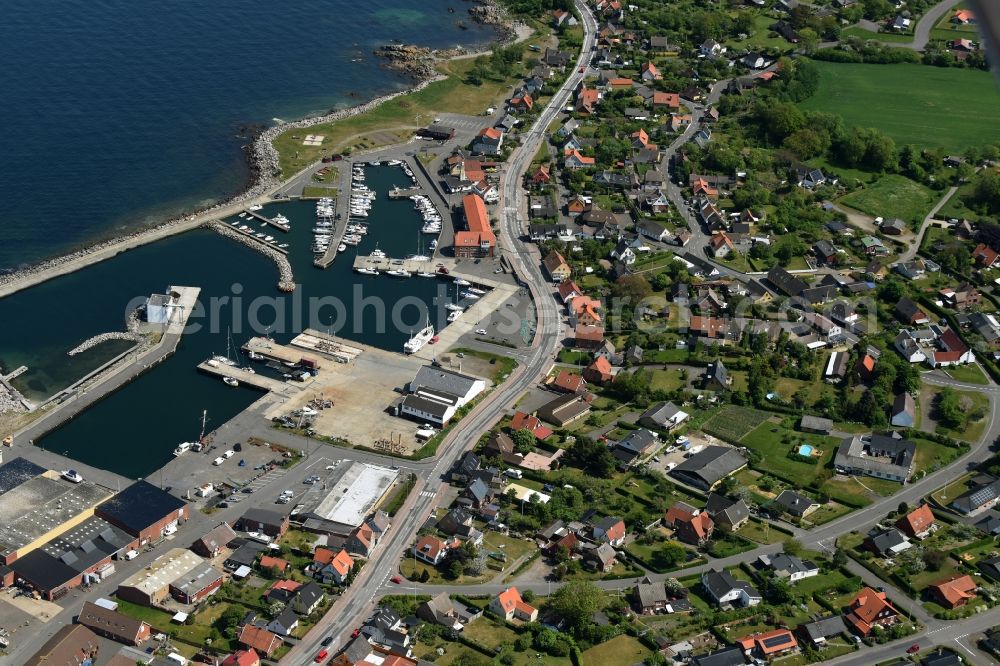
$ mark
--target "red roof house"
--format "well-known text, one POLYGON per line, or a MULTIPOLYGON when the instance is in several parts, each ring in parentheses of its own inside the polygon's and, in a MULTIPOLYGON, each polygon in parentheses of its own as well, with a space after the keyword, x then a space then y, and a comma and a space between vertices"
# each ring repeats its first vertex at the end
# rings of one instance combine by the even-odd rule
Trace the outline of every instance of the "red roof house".
POLYGON ((953 609, 966 604, 976 598, 977 585, 970 575, 955 575, 947 579, 931 585, 927 588, 930 596, 938 603, 946 608, 953 609))
POLYGON ((603 384, 613 379, 612 366, 605 356, 600 356, 593 361, 583 372, 583 378, 590 383, 603 384))
POLYGON ((575 393, 584 389, 587 383, 582 376, 564 370, 559 373, 551 384, 552 387, 562 392, 569 393, 575 393))
POLYGON ((976 264, 982 267, 987 268, 993 267, 1000 259, 1000 254, 985 244, 981 243, 973 250, 972 257, 976 264))
POLYGON ((238 638, 239 643, 259 653, 269 657, 282 643, 282 638, 264 628, 249 624, 243 626, 238 638))
POLYGON ((874 625, 890 626, 899 621, 899 613, 887 599, 885 592, 879 592, 869 587, 865 587, 850 605, 850 610, 845 618, 850 625, 854 627, 857 632, 863 636, 869 636, 874 625))
POLYGON ((896 524, 899 529, 912 538, 922 538, 931 532, 935 524, 935 518, 928 503, 922 505, 901 518, 896 524))

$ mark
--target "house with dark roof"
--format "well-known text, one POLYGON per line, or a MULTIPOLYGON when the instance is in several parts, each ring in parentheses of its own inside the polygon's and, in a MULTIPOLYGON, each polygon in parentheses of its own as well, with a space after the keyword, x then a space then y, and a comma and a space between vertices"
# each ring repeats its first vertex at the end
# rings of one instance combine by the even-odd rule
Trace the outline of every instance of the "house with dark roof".
POLYGON ((828 639, 846 634, 847 629, 841 616, 837 615, 827 617, 800 625, 800 630, 804 637, 808 639, 814 647, 821 648, 825 646, 828 639))
POLYGON ((711 516, 716 525, 726 531, 732 532, 737 530, 749 521, 750 516, 749 509, 744 500, 740 499, 732 499, 719 494, 709 492, 704 511, 711 516))
POLYGON ((900 320, 907 324, 916 325, 928 324, 930 320, 917 304, 910 299, 904 297, 895 305, 895 311, 900 320))
POLYGON ((800 420, 800 431, 828 435, 833 428, 833 421, 827 418, 811 416, 812 415, 803 415, 800 420))
POLYGON ((792 297, 798 297, 808 286, 804 281, 794 276, 783 268, 776 266, 768 271, 767 278, 773 287, 787 296, 792 297))
POLYGON ((569 393, 558 396, 541 407, 537 411, 537 416, 547 422, 559 427, 564 426, 586 417, 590 411, 590 402, 594 397, 585 391, 580 393, 569 393))
POLYGON ((730 605, 742 607, 754 606, 759 604, 762 600, 761 594, 748 582, 734 578, 728 571, 712 569, 701 575, 701 585, 708 595, 718 606, 723 608, 730 605))
POLYGON ((1000 502, 1000 479, 976 485, 950 503, 950 507, 965 515, 973 516, 992 508, 1000 502))
POLYGON ((458 620, 454 605, 446 592, 442 592, 429 600, 421 603, 417 609, 417 616, 426 621, 452 628, 461 626, 458 620))
POLYGON ((665 588, 665 584, 661 581, 653 582, 646 577, 636 585, 633 597, 636 609, 643 614, 652 614, 665 611, 668 603, 668 599, 665 588))
POLYGON ((256 531, 274 538, 282 536, 289 529, 289 517, 282 512, 268 509, 253 507, 246 510, 234 525, 235 529, 247 532, 256 531))
POLYGON ((748 462, 739 451, 733 448, 724 446, 709 446, 686 460, 669 472, 671 476, 685 483, 705 491, 713 489, 721 480, 746 466, 748 462))
POLYGON ((732 645, 698 656, 691 657, 690 662, 691 666, 741 666, 747 663, 742 647, 738 645, 732 645))
POLYGON ((718 391, 729 390, 731 383, 731 379, 728 374, 728 371, 720 359, 716 359, 707 366, 702 385, 702 389, 718 391))
POLYGON ((806 578, 819 575, 819 567, 811 561, 801 559, 795 556, 782 553, 774 555, 763 555, 758 558, 758 562, 761 567, 770 571, 777 577, 792 583, 806 578))
POLYGON ((786 489, 775 498, 774 505, 778 507, 783 511, 797 517, 802 518, 807 516, 820 508, 820 504, 814 500, 789 489, 786 489))
POLYGON ((887 529, 874 529, 869 533, 864 542, 864 546, 869 550, 882 557, 891 557, 912 547, 912 543, 898 530, 894 528, 887 529))
POLYGON ((905 482, 912 474, 915 462, 916 445, 911 441, 874 434, 870 435, 855 435, 844 438, 838 448, 834 458, 834 466, 838 473, 864 475, 901 482, 905 482))
POLYGON ((677 427, 687 419, 689 415, 672 402, 662 402, 654 404, 643 413, 638 420, 639 425, 657 429, 670 430, 677 427))
POLYGON ((185 502, 162 490, 144 480, 139 480, 134 483, 97 507, 95 511, 96 515, 132 535, 138 537, 141 545, 157 540, 162 537, 168 527, 176 528, 179 522, 186 521, 189 517, 189 508, 185 502))
POLYGON ((191 550, 203 557, 212 558, 220 554, 225 547, 237 537, 236 533, 225 521, 195 541, 191 546, 191 550))
POLYGON ((914 427, 915 423, 915 402, 912 395, 907 392, 896 395, 890 413, 890 424, 897 427, 914 427))

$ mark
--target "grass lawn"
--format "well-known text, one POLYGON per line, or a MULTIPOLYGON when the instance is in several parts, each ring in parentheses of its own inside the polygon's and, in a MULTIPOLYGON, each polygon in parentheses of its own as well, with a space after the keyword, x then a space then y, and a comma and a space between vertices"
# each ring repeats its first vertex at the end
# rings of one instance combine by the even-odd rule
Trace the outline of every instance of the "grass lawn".
POLYGON ((929 473, 949 463, 957 457, 962 451, 959 449, 950 447, 926 439, 916 438, 913 440, 916 445, 915 464, 915 468, 918 472, 922 470, 929 473))
POLYGON ((939 147, 951 152, 960 152, 968 146, 1000 142, 1000 95, 990 74, 986 71, 932 67, 914 64, 883 65, 823 62, 816 61, 821 76, 819 88, 815 95, 801 104, 802 108, 841 114, 848 125, 876 128, 888 134, 899 144, 913 144, 923 147, 939 147))
POLYGON ((852 507, 833 501, 823 505, 818 509, 809 515, 805 520, 815 525, 820 525, 850 513, 853 511, 852 507))
POLYGON ((892 481, 870 477, 863 477, 849 476, 831 478, 822 485, 821 491, 833 499, 846 503, 863 506, 871 503, 871 493, 885 498, 890 496, 901 488, 901 484, 892 481))
POLYGON ((963 383, 983 385, 988 384, 988 379, 977 364, 969 364, 965 365, 955 366, 946 369, 945 372, 955 380, 963 383))
POLYGON ((437 113, 447 112, 476 114, 503 99, 522 72, 518 68, 511 79, 502 81, 487 81, 478 86, 466 83, 466 76, 473 67, 476 59, 464 59, 440 63, 439 69, 447 78, 430 84, 422 90, 412 94, 400 96, 364 114, 303 129, 289 129, 274 140, 274 145, 280 156, 280 168, 286 178, 319 159, 322 155, 343 150, 349 147, 367 148, 395 143, 410 137, 414 130, 431 122, 437 113), (326 136, 322 146, 303 146, 302 141, 305 134, 320 134, 326 136))
MULTIPOLYGON (((989 417, 989 400, 986 394, 975 391, 966 391, 956 390, 959 400, 968 400, 972 406, 965 413, 982 410, 985 414, 983 418, 967 422, 962 429, 949 429, 938 423, 936 431, 961 440, 972 442, 978 441, 982 435, 989 417)), ((933 406, 940 388, 936 387, 926 387, 931 395, 930 404, 924 407, 931 410, 930 415, 934 415, 933 406)), ((918 451, 918 463, 919 461, 919 449, 918 451)))
POLYGON ((759 426, 738 441, 761 454, 762 460, 755 467, 791 482, 794 481, 806 486, 820 471, 832 457, 839 442, 837 438, 820 435, 791 431, 778 424, 768 422, 759 426), (813 455, 811 463, 787 457, 791 451, 806 443, 811 445, 821 455, 813 455))
POLYGON ((841 38, 856 37, 866 40, 875 40, 888 43, 910 43, 914 40, 912 33, 908 34, 873 32, 857 26, 852 26, 841 31, 841 38))
POLYGON ((788 535, 761 522, 754 520, 750 520, 737 531, 739 535, 763 545, 777 543, 785 540, 788 535))
POLYGON ((765 422, 771 417, 770 413, 751 408, 734 405, 727 405, 703 424, 702 429, 722 439, 733 442, 739 441, 745 436, 765 422))
POLYGON ((638 639, 627 635, 619 635, 606 642, 591 648, 582 653, 582 664, 632 664, 641 662, 651 654, 650 650, 640 643, 638 639))
POLYGON ((302 197, 308 198, 336 197, 338 193, 338 188, 334 187, 318 186, 304 186, 302 197))
POLYGON ((843 197, 839 201, 844 204, 872 216, 881 216, 887 218, 900 218, 912 225, 919 223, 931 209, 937 197, 929 188, 897 174, 888 174, 869 186, 855 191, 843 197))
MULTIPOLYGON (((835 393, 836 389, 831 385, 822 381, 808 381, 785 377, 778 377, 775 382, 774 391, 780 395, 784 400, 790 400, 799 390, 804 388, 808 391, 808 395, 807 399, 808 403, 814 403, 819 400, 822 395, 826 393, 835 393)), ((825 364, 820 364, 822 368, 825 364)))
POLYGON ((655 370, 651 371, 651 378, 650 387, 654 390, 660 390, 669 392, 688 385, 682 374, 690 377, 693 371, 685 371, 674 368, 664 370, 655 370))
POLYGON ((942 488, 932 493, 932 497, 944 506, 946 506, 957 497, 966 492, 969 488, 969 482, 975 474, 973 471, 951 482, 942 488))

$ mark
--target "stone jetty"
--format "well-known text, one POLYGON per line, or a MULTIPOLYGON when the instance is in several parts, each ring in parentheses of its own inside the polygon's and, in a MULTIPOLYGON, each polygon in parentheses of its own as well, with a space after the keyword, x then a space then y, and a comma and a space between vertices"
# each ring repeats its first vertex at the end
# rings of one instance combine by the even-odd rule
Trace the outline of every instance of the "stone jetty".
POLYGON ((76 347, 66 353, 70 356, 75 356, 105 342, 115 340, 120 340, 131 341, 139 343, 143 340, 142 334, 131 332, 108 332, 96 335, 88 339, 76 347))
POLYGON ((273 260, 277 264, 280 276, 278 286, 279 290, 286 292, 294 291, 295 287, 294 278, 290 262, 284 254, 266 244, 260 243, 244 234, 238 232, 220 222, 214 222, 208 226, 222 235, 237 241, 273 260))

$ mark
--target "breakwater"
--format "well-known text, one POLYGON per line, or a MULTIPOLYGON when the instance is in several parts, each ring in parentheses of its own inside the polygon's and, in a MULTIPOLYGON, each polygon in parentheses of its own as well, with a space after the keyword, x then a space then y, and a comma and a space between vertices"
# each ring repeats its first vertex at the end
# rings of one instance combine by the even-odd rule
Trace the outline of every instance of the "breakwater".
POLYGON ((279 290, 286 292, 294 291, 295 287, 294 277, 291 265, 286 255, 267 245, 260 243, 220 222, 214 222, 208 226, 221 235, 234 240, 258 252, 271 259, 277 264, 279 271, 279 279, 278 286, 279 290))
POLYGON ((105 342, 116 340, 139 342, 143 340, 142 334, 131 332, 108 332, 96 335, 88 339, 76 347, 66 353, 70 356, 75 356, 105 342))

